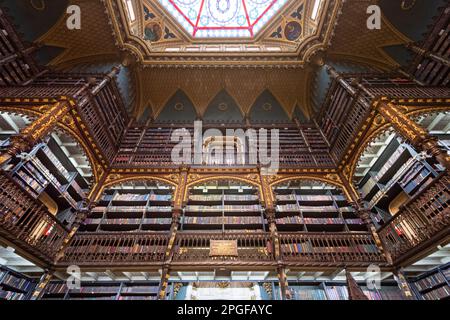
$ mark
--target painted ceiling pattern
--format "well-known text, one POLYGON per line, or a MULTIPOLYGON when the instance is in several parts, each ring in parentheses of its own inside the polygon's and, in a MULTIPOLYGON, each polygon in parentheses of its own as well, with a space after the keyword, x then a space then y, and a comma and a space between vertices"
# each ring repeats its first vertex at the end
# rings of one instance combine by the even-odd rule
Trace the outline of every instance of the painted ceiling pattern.
POLYGON ((308 46, 310 41, 314 41, 314 45, 325 45, 326 39, 318 35, 323 31, 328 31, 336 15, 332 14, 329 22, 322 24, 323 12, 337 12, 342 0, 321 1, 295 0, 137 0, 132 15, 129 8, 123 5, 118 5, 116 10, 122 10, 125 14, 118 16, 113 16, 111 11, 112 18, 129 30, 127 36, 122 35, 124 41, 135 45, 139 44, 143 59, 156 60, 152 56, 169 56, 180 53, 191 56, 206 55, 217 53, 232 55, 256 55, 260 54, 281 55, 291 54, 292 59, 297 60, 302 58, 301 49, 308 46), (311 13, 316 9, 317 16, 314 20, 311 13), (319 2, 322 6, 313 6, 319 2), (121 16, 123 20, 116 20, 121 16))
MULTIPOLYGON (((319 78, 322 71, 309 67, 293 69, 284 68, 280 61, 270 57, 276 64, 267 65, 265 60, 258 61, 258 68, 206 68, 196 67, 206 65, 211 66, 210 60, 203 60, 197 56, 192 61, 176 60, 190 49, 202 50, 208 48, 197 44, 204 39, 195 38, 180 27, 180 23, 168 13, 159 0, 132 0, 136 18, 129 26, 129 35, 121 35, 123 25, 119 20, 127 16, 124 0, 64 0, 65 5, 72 4, 80 6, 83 13, 82 30, 67 32, 64 6, 48 6, 52 11, 52 23, 44 23, 49 16, 37 14, 33 6, 14 0, 0 0, 0 5, 5 6, 17 25, 23 25, 30 14, 36 21, 33 30, 21 29, 27 40, 40 42, 44 46, 40 51, 50 48, 60 49, 48 64, 57 70, 71 70, 80 65, 98 65, 108 61, 119 64, 127 54, 136 57, 139 51, 157 55, 171 48, 179 48, 181 52, 174 51, 168 59, 174 59, 173 68, 153 62, 148 65, 156 68, 145 68, 144 61, 137 58, 137 63, 129 65, 129 75, 123 82, 129 82, 129 94, 125 94, 131 102, 130 113, 135 116, 150 114, 156 118, 163 115, 172 98, 183 96, 179 92, 183 92, 186 111, 190 100, 195 110, 195 114, 207 117, 225 116, 223 102, 227 103, 228 111, 238 109, 233 115, 233 119, 240 119, 256 110, 264 110, 255 107, 260 97, 273 97, 272 106, 279 105, 285 114, 291 116, 300 110, 307 118, 313 117, 329 82, 326 78, 319 78), (141 47, 133 47, 133 42, 140 43, 141 47)), ((443 0, 417 0, 414 8, 407 12, 389 1, 369 0, 347 1, 336 7, 343 13, 333 20, 332 11, 322 8, 322 20, 316 22, 333 24, 330 29, 334 34, 328 46, 318 49, 326 51, 328 62, 343 61, 380 70, 395 70, 399 63, 386 53, 386 47, 401 47, 410 40, 404 30, 413 30, 417 33, 424 32, 424 27, 415 20, 416 11, 423 11, 429 6, 435 8, 426 14, 432 17, 443 0), (392 16, 403 17, 395 20, 384 16, 381 30, 371 31, 365 28, 367 17, 365 13, 368 6, 373 4, 388 5, 392 16)), ((259 48, 270 45, 294 49, 303 45, 305 37, 314 37, 314 25, 308 22, 312 8, 310 0, 289 0, 253 38, 232 39, 230 46, 242 48, 259 48), (296 22, 301 29, 300 33, 296 31, 297 27, 296 22)), ((217 39, 205 38, 209 46, 217 45, 217 39)), ((263 53, 256 51, 248 58, 265 57, 263 53)), ((326 0, 324 4, 337 3, 340 0, 326 0)), ((172 0, 179 3, 195 0, 172 0)), ((228 3, 217 3, 227 9, 228 3)), ((254 0, 255 3, 263 4, 264 0, 254 0)), ((220 44, 222 50, 230 48, 220 44)), ((430 19, 425 19, 430 24, 430 19)))
POLYGON ((164 7, 179 23, 188 33, 197 38, 239 38, 244 37, 251 38, 269 22, 282 7, 286 4, 287 0, 158 0, 164 7))

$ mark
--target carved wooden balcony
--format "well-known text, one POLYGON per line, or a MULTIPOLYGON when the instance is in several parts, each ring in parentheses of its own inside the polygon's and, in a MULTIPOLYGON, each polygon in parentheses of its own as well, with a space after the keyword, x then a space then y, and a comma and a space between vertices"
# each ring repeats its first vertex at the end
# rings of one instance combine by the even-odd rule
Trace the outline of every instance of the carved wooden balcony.
POLYGON ((161 265, 164 261, 170 235, 163 233, 140 232, 142 233, 112 233, 78 234, 74 237, 59 264, 64 265, 95 266, 112 266, 123 265, 127 266, 140 265, 161 265))
POLYGON ((172 263, 173 266, 195 267, 221 265, 222 266, 264 266, 275 265, 275 261, 272 248, 271 238, 270 233, 251 233, 247 234, 243 233, 179 233, 176 238, 172 263), (210 248, 211 240, 237 241, 237 256, 211 256, 210 248))
POLYGON ((6 239, 16 244, 21 248, 26 251, 49 263, 53 262, 56 255, 64 240, 68 234, 68 230, 52 215, 48 211, 44 205, 30 196, 10 177, 3 171, 0 175, 0 235, 6 239))
POLYGON ((356 233, 348 234, 336 233, 332 234, 314 233, 309 232, 307 233, 280 233, 281 256, 283 261, 286 265, 307 267, 310 266, 318 267, 323 266, 367 266, 371 264, 377 264, 383 267, 386 263, 385 259, 378 249, 371 235, 367 233, 356 233))
POLYGON ((430 184, 420 193, 403 206, 399 212, 394 216, 380 229, 378 233, 386 248, 390 253, 395 263, 400 263, 431 246, 450 237, 450 177, 447 173, 440 176, 430 184))

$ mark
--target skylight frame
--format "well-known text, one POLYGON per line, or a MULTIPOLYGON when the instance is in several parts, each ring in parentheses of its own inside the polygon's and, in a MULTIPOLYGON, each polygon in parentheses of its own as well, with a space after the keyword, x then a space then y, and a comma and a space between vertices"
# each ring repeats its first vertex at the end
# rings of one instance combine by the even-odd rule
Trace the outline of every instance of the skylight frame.
MULTIPOLYGON (((287 0, 268 0, 264 3, 257 3, 265 0, 225 0, 227 5, 235 4, 238 8, 235 12, 241 11, 245 12, 246 25, 240 25, 236 24, 230 25, 219 25, 216 21, 216 25, 210 25, 204 24, 202 13, 209 8, 210 3, 209 0, 158 0, 159 4, 179 23, 190 36, 196 39, 252 39, 282 10, 289 1, 287 0), (189 17, 185 10, 188 10, 187 4, 196 4, 198 11, 197 15, 189 17), (263 8, 263 11, 256 16, 251 17, 249 12, 263 8), (185 2, 183 7, 180 6, 180 1, 185 2)), ((242 19, 241 16, 237 17, 242 19)))

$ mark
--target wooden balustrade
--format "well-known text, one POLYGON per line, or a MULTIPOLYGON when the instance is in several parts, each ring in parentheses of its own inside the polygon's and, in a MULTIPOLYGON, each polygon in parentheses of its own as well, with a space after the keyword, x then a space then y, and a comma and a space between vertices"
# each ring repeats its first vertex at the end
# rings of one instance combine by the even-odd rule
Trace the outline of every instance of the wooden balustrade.
POLYGON ((399 212, 378 231, 381 241, 383 241, 385 248, 391 255, 396 263, 424 249, 430 239, 435 244, 440 240, 435 237, 444 238, 450 236, 450 176, 447 174, 442 174, 429 185, 425 189, 403 206, 399 212))
POLYGON ((164 262, 165 254, 169 239, 169 234, 161 233, 141 232, 143 233, 130 233, 126 234, 120 233, 78 234, 74 237, 66 251, 64 258, 59 262, 63 264, 90 265, 111 265, 124 264, 128 265, 139 264, 161 264, 164 262))
POLYGON ((190 265, 197 266, 195 265, 222 264, 232 264, 249 265, 253 263, 256 265, 272 264, 275 262, 273 254, 271 239, 270 233, 253 233, 249 234, 241 233, 179 233, 176 238, 173 257, 173 264, 190 265), (238 256, 210 256, 210 246, 211 240, 237 240, 237 246, 238 256))
POLYGON ((384 256, 379 251, 371 235, 367 233, 357 233, 347 234, 337 233, 333 234, 313 233, 309 232, 307 233, 280 233, 281 256, 284 263, 288 265, 301 265, 308 266, 329 265, 350 265, 359 266, 373 264, 386 264, 384 256))
MULTIPOLYGON (((173 248, 173 254, 170 264, 175 267, 188 266, 196 267, 217 265, 244 266, 275 266, 279 261, 275 261, 271 233, 213 233, 209 232, 195 233, 178 232, 173 248), (210 248, 211 240, 226 240, 237 241, 237 256, 226 255, 220 256, 211 256, 210 248)), ((58 264, 63 265, 96 266, 133 265, 162 265, 168 262, 166 252, 169 241, 169 235, 164 233, 144 232, 131 233, 86 233, 76 235, 65 253, 64 257, 58 264)), ((281 255, 282 263, 292 266, 353 266, 358 267, 365 266, 375 263, 383 266, 386 262, 384 257, 379 251, 371 235, 367 233, 337 234, 305 233, 280 233, 281 255), (293 246, 304 247, 300 250, 293 249, 293 246)))
POLYGON ((32 198, 13 180, 5 173, 0 173, 0 234, 10 241, 16 243, 20 246, 26 245, 24 250, 29 249, 39 257, 49 262, 52 262, 68 233, 68 231, 54 216, 49 213, 45 206, 38 201, 32 198))

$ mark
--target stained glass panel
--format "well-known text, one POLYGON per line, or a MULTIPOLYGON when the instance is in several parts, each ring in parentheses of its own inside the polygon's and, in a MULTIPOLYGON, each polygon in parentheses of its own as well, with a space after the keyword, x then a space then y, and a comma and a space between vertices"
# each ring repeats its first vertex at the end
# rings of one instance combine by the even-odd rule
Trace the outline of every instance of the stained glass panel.
POLYGON ((250 38, 255 36, 289 0, 158 0, 167 10, 193 37, 200 38, 250 38))

